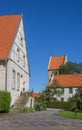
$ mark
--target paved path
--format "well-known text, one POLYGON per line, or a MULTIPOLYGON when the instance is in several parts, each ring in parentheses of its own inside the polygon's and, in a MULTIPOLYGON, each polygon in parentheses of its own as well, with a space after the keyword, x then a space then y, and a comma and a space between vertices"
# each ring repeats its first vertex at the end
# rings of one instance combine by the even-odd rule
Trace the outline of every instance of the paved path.
POLYGON ((3 115, 5 114, 0 115, 0 130, 82 130, 82 120, 73 119, 69 119, 63 118, 59 116, 59 110, 49 109, 46 111, 41 112, 29 113, 13 114, 7 114, 3 115))

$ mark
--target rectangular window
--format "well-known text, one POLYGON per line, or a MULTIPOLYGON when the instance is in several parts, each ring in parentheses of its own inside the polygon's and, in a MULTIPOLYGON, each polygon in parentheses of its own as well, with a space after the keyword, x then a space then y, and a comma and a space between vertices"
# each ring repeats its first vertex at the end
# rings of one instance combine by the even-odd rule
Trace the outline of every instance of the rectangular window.
POLYGON ((17 47, 17 62, 19 62, 20 58, 20 51, 17 47))
POLYGON ((17 73, 17 91, 21 90, 20 89, 20 75, 21 74, 17 73))
POLYGON ((61 101, 64 102, 64 98, 61 98, 61 101))
POLYGON ((23 55, 23 67, 25 67, 25 55, 23 55))
POLYGON ((64 95, 64 88, 62 88, 62 91, 64 95))
POLYGON ((23 38, 21 36, 20 42, 20 44, 23 48, 23 38))
POLYGON ((73 92, 73 88, 69 88, 69 93, 72 94, 73 92))
POLYGON ((12 72, 12 89, 15 89, 16 85, 16 74, 14 69, 12 72))

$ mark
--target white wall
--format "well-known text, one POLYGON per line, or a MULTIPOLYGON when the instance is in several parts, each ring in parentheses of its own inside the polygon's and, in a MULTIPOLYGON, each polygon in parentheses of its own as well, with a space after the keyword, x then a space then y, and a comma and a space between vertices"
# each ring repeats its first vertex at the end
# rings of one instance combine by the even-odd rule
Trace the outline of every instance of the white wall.
POLYGON ((25 72, 17 65, 12 61, 10 60, 8 61, 7 70, 7 75, 8 73, 7 78, 7 90, 11 92, 12 99, 12 103, 13 102, 17 99, 20 94, 21 90, 22 92, 24 87, 25 89, 25 91, 29 91, 29 74, 25 72), (12 71, 15 70, 16 75, 15 82, 16 82, 15 85, 16 83, 15 89, 12 89, 12 79, 13 81, 12 77, 13 79, 12 75, 12 71), (17 87, 17 73, 21 74, 20 75, 20 89, 18 92, 17 87))
POLYGON ((34 98, 32 97, 30 97, 28 103, 27 102, 26 107, 30 108, 34 108, 34 98))
POLYGON ((5 83, 6 75, 6 71, 5 62, 0 61, 0 90, 5 90, 5 83))
POLYGON ((22 17, 18 28, 18 29, 14 42, 14 43, 10 52, 9 58, 10 60, 8 61, 7 70, 7 75, 8 73, 7 78, 7 88, 8 86, 7 90, 11 92, 12 99, 12 103, 11 104, 13 104, 13 102, 17 99, 20 94, 21 91, 23 91, 23 88, 25 88, 25 91, 29 91, 29 71, 28 58, 27 54, 26 43, 23 24, 23 20, 22 17), (12 88, 12 71, 14 70, 16 74, 16 85, 14 91, 12 88), (18 92, 17 89, 17 73, 21 74, 20 75, 20 89, 18 92), (18 48, 19 50, 19 58, 18 55, 18 48), (25 61, 24 60, 23 56, 25 56, 25 61), (24 62, 25 63, 25 67, 24 64, 24 62), (22 41, 21 39, 22 37, 22 41))
POLYGON ((55 95, 54 94, 54 98, 58 98, 56 99, 61 100, 61 98, 64 98, 64 101, 67 101, 70 97, 74 97, 73 96, 76 92, 74 91, 78 88, 73 88, 73 93, 71 95, 69 92, 69 88, 64 88, 64 94, 63 94, 59 97, 55 95))
POLYGON ((14 43, 9 57, 14 61, 20 66, 27 72, 29 73, 29 70, 28 59, 26 47, 26 43, 24 33, 23 21, 22 18, 18 29, 18 31, 16 37, 14 41, 14 43), (17 49, 19 49, 20 56, 19 59, 19 63, 18 61, 17 58, 18 60, 17 56, 17 52, 18 54, 17 49), (25 56, 25 67, 22 65, 24 65, 24 61, 23 56, 25 56), (21 42, 21 37, 23 39, 21 42))

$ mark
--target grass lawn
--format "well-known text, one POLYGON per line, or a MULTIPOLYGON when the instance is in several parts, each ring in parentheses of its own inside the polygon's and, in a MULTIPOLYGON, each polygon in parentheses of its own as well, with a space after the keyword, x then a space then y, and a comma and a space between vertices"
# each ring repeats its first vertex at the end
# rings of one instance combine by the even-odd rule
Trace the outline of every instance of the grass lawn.
POLYGON ((61 111, 60 114, 62 116, 68 118, 81 119, 82 119, 82 111, 78 111, 77 110, 76 115, 75 117, 75 112, 69 111, 61 111))

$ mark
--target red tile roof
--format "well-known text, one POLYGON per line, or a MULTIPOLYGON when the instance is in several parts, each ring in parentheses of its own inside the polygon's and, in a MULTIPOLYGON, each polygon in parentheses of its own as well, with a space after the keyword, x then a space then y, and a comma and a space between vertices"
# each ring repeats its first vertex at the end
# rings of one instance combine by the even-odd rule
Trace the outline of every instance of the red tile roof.
POLYGON ((9 15, 7 16, 0 16, 0 58, 7 58, 11 49, 15 36, 18 28, 21 17, 21 15, 9 15))
POLYGON ((48 70, 54 70, 59 69, 59 68, 63 63, 64 65, 65 59, 65 55, 63 56, 52 56, 50 59, 49 67, 48 70))
POLYGON ((77 87, 82 86, 82 74, 67 74, 65 75, 56 75, 54 78, 54 80, 57 80, 59 85, 62 85, 64 87, 77 87))
POLYGON ((32 97, 35 98, 39 98, 40 96, 40 94, 38 93, 32 93, 32 97))

